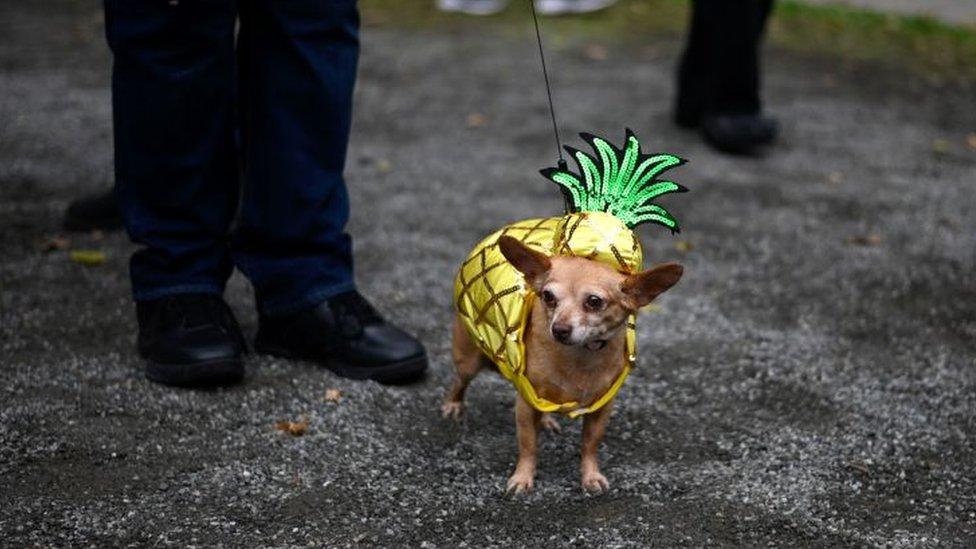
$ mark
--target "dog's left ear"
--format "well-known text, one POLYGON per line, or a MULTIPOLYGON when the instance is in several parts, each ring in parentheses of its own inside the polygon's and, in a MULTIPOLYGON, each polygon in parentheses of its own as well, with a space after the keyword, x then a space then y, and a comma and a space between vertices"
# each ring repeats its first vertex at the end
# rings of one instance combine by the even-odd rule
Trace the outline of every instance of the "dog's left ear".
POLYGON ((524 275, 527 282, 534 287, 541 279, 551 268, 551 262, 548 256, 527 246, 516 238, 507 235, 499 236, 498 245, 503 255, 514 267, 524 275))
POLYGON ((681 278, 684 268, 678 263, 667 263, 633 275, 628 276, 621 284, 620 288, 629 302, 628 306, 635 310, 647 305, 659 295, 675 285, 681 278))

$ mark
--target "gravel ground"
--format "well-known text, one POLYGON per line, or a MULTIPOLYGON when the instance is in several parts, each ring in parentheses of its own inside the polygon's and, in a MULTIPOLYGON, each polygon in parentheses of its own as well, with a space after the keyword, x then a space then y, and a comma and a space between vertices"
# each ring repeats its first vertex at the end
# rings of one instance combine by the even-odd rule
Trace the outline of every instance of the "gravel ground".
MULTIPOLYGON (((111 178, 109 67, 97 1, 0 2, 0 252, 0 544, 10 546, 499 546, 973 546, 976 542, 976 288, 974 284, 976 147, 974 90, 944 87, 895 70, 771 52, 767 81, 769 108, 785 122, 782 142, 764 158, 744 160, 719 156, 667 121, 677 43, 664 37, 643 42, 562 40, 551 55, 564 135, 586 130, 620 140, 627 125, 651 145, 692 160, 673 175, 693 192, 667 200, 686 230, 675 238, 654 227, 641 230, 652 261, 678 260, 686 266, 686 279, 640 320, 641 362, 621 394, 602 453, 612 490, 598 497, 583 495, 577 477, 579 424, 564 420, 564 434, 544 438, 537 490, 526 497, 506 498, 502 489, 515 459, 512 390, 499 379, 481 377, 470 390, 469 413, 459 426, 441 420, 436 409, 451 372, 448 335, 452 274, 479 237, 511 220, 555 213, 561 199, 536 171, 554 160, 532 36, 481 28, 475 20, 442 30, 399 29, 389 23, 367 27, 349 171, 360 284, 388 316, 419 334, 431 350, 431 375, 421 383, 403 388, 348 382, 310 364, 251 355, 244 384, 218 391, 174 390, 147 383, 136 355, 125 262, 132 249, 122 234, 72 236, 72 247, 106 251, 107 263, 91 268, 72 263, 65 252, 39 252, 42 241, 59 233, 59 214, 72 196, 102 188, 111 178), (275 421, 302 419, 309 421, 304 437, 276 432, 275 421), (343 391, 337 404, 323 398, 331 387, 343 391)), ((249 335, 257 329, 249 287, 235 275, 227 295, 249 335)))

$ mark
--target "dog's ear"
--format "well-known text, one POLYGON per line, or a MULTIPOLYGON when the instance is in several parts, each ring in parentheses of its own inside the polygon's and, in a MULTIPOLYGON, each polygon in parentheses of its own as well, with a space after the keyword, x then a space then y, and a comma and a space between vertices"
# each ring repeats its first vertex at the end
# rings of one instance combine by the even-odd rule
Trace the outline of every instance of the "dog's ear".
POLYGON ((661 294, 676 284, 682 276, 683 268, 679 263, 668 263, 628 276, 621 284, 621 290, 626 298, 628 307, 635 310, 648 304, 661 294))
POLYGON ((501 235, 498 240, 499 248, 506 259, 525 276, 526 281, 534 287, 551 268, 551 260, 543 253, 532 249, 513 237, 506 235, 501 235))

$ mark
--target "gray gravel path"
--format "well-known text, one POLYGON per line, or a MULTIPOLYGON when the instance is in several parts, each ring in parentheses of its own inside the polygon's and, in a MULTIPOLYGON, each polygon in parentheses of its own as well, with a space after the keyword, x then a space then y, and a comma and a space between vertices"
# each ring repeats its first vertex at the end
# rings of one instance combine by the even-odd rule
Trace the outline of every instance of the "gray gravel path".
MULTIPOLYGON (((678 252, 675 238, 651 227, 643 232, 651 261, 681 260, 687 277, 640 321, 641 363, 622 392, 602 454, 613 489, 601 497, 584 496, 577 482, 578 423, 544 440, 538 489, 528 497, 506 498, 501 491, 515 456, 510 387, 484 376, 470 389, 469 414, 459 426, 443 422, 435 411, 449 375, 450 282, 459 261, 478 238, 507 221, 557 212, 560 199, 535 170, 552 162, 545 106, 531 37, 495 33, 472 22, 438 32, 381 26, 367 28, 349 169, 359 280, 387 315, 420 334, 432 353, 432 374, 421 384, 398 388, 341 380, 310 364, 251 356, 246 383, 231 389, 207 392, 168 389, 146 383, 134 352, 133 319, 125 267, 131 248, 122 235, 73 236, 72 246, 107 251, 108 262, 90 269, 70 262, 64 252, 41 253, 38 244, 58 232, 60 212, 70 198, 106 185, 111 165, 108 63, 97 2, 0 2, 0 436, 0 546, 399 546, 442 547, 585 546, 973 546, 976 542, 976 255, 976 152, 965 141, 976 128, 973 90, 934 86, 904 73, 773 53, 769 58, 768 105, 785 122, 783 141, 768 157, 746 161, 719 156, 667 122, 675 41, 601 42, 607 59, 595 59, 593 43, 566 40, 551 55, 565 135, 586 130, 620 139, 629 125, 649 143, 693 160, 674 175, 693 192, 667 201, 686 229, 680 236, 692 249, 678 252), (309 420, 306 436, 292 438, 273 429, 276 420, 309 420), (324 402, 329 388, 343 391, 338 403, 324 402)), ((247 282, 235 277, 227 295, 249 335, 256 329, 247 282)))

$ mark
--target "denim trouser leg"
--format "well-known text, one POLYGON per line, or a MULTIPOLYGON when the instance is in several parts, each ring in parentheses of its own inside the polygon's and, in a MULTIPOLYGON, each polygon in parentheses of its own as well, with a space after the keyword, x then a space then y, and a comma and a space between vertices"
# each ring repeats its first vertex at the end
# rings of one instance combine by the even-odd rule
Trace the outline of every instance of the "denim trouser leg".
POLYGON ((237 167, 234 140, 234 41, 235 7, 233 1, 182 2, 174 7, 163 1, 105 0, 107 38, 114 55, 112 82, 114 122, 116 190, 130 238, 143 247, 133 255, 130 267, 134 296, 138 301, 179 293, 220 293, 231 268, 226 236, 236 209, 238 197, 237 167))
POLYGON ((351 240, 344 230, 349 214, 349 203, 343 176, 358 55, 358 14, 354 0, 257 0, 240 3, 241 23, 239 53, 244 186, 240 221, 233 244, 234 261, 255 286, 259 310, 266 314, 281 314, 314 306, 328 297, 353 288, 351 240))
POLYGON ((144 246, 132 258, 131 273, 135 299, 145 300, 176 293, 221 292, 234 262, 253 283, 262 313, 282 313, 316 305, 328 296, 353 288, 351 242, 344 230, 349 207, 343 175, 358 51, 358 15, 354 0, 187 0, 173 4, 160 0, 105 0, 107 34, 115 59, 113 75, 117 192, 131 239, 144 246), (238 210, 239 170, 244 174, 242 197, 234 242, 229 246, 228 230, 238 210), (240 33, 235 61, 234 26, 240 18, 240 33))

